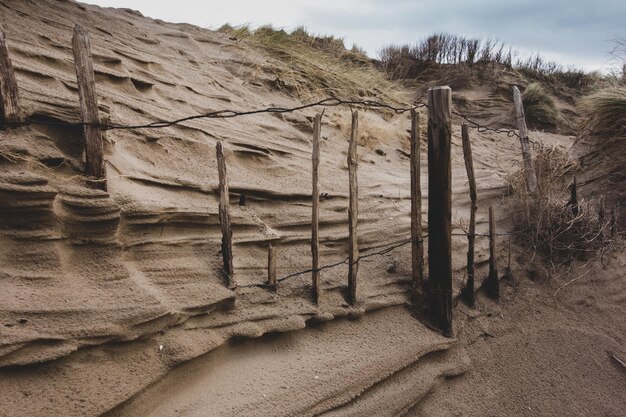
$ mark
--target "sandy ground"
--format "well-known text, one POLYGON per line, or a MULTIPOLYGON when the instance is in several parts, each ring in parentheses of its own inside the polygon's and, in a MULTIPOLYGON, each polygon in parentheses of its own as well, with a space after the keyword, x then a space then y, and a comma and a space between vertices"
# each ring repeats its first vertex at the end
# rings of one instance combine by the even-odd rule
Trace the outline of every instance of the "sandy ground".
MULTIPOLYGON (((623 406, 615 384, 624 382, 606 355, 578 360, 577 354, 595 344, 623 355, 623 267, 618 262, 614 276, 600 271, 597 276, 615 278, 610 294, 599 285, 579 303, 571 298, 552 307, 561 321, 555 328, 537 328, 531 302, 550 295, 521 280, 519 295, 497 306, 486 304, 477 312, 459 310, 458 341, 445 340, 409 315, 410 246, 360 263, 359 304, 351 308, 343 298, 348 275, 346 266, 322 272, 322 301, 318 307, 310 302, 309 275, 283 282, 276 295, 247 285, 264 282, 268 243, 277 248, 278 277, 310 267, 310 180, 311 124, 315 109, 281 116, 260 115, 228 120, 198 120, 162 130, 107 131, 105 147, 109 193, 87 190, 82 179, 82 135, 80 129, 34 126, 0 131, 0 416, 184 415, 311 415, 326 412, 338 415, 390 415, 405 413, 486 415, 467 384, 479 385, 484 399, 501 386, 497 416, 523 408, 515 390, 534 392, 533 374, 555 359, 552 347, 576 364, 599 385, 598 392, 579 392, 580 402, 607 398, 607 414, 623 406), (215 144, 220 139, 225 143, 231 193, 236 290, 227 289, 221 277, 217 212, 215 144), (488 321, 496 337, 469 343, 474 323, 488 321), (579 330, 566 312, 589 304, 594 313, 579 330), (528 373, 522 364, 499 353, 537 356, 528 373), (517 317, 516 322, 483 317, 481 310, 517 317), (444 392, 466 398, 459 410, 444 392), (520 351, 519 345, 527 338, 535 341, 520 351), (602 323, 601 338, 590 329, 602 323), (494 349, 476 350, 483 342, 494 349), (246 206, 236 203, 245 194, 246 206)), ((6 32, 25 115, 43 121, 78 121, 78 96, 70 46, 73 26, 79 22, 90 34, 101 114, 115 123, 143 123, 225 108, 244 110, 272 106, 297 106, 302 102, 274 88, 273 68, 284 64, 221 34, 195 27, 150 20, 131 11, 103 9, 67 1, 30 1, 0 0, 0 19, 6 32)), ((400 242, 409 236, 408 117, 362 111, 360 124, 364 146, 359 146, 359 245, 362 251, 400 242)), ((322 265, 344 259, 347 254, 347 144, 350 115, 347 109, 326 109, 322 130, 320 190, 328 195, 320 204, 322 265)), ((486 232, 487 206, 496 204, 499 230, 510 230, 503 201, 506 174, 516 167, 520 149, 512 137, 472 131, 479 199, 478 232, 486 232)), ((491 123, 510 124, 510 102, 503 97, 506 84, 455 92, 491 123)), ((460 120, 455 120, 453 135, 453 222, 457 233, 468 216, 467 183, 460 145, 460 120)), ((457 293, 464 281, 465 238, 453 238, 454 287, 457 293)), ((486 276, 487 240, 477 240, 478 277, 486 276)), ((570 146, 572 137, 534 133, 548 142, 570 146)), ((557 415, 558 397, 544 400, 548 415, 557 415)), ((558 394, 585 384, 572 376, 558 394)), ((561 366, 545 379, 553 382, 561 366)), ((525 271, 523 256, 515 269, 525 271)))

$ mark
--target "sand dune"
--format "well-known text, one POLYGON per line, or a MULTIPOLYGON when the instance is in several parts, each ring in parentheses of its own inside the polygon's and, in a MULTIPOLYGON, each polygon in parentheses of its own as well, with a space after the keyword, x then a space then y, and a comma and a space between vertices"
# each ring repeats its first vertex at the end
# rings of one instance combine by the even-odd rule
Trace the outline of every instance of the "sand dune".
MULTIPOLYGON (((0 131, 0 414, 14 416, 179 415, 228 415, 314 415, 396 415, 405 412, 443 379, 465 372, 469 366, 466 353, 421 324, 402 307, 410 304, 410 246, 362 262, 359 268, 359 304, 353 308, 346 303, 347 265, 321 272, 323 301, 317 307, 310 302, 310 278, 307 274, 281 283, 277 295, 249 285, 265 282, 268 243, 277 248, 278 277, 310 268, 310 182, 311 126, 315 108, 284 115, 263 114, 230 119, 201 119, 158 130, 108 130, 104 136, 109 193, 86 188, 80 174, 83 164, 82 130, 38 125, 0 131), (236 289, 227 289, 219 271, 221 266, 215 146, 219 139, 225 144, 230 183, 236 289), (313 389, 307 370, 320 369, 318 388, 313 389), (306 356, 306 366, 284 371, 284 363, 295 363, 306 356), (268 335, 257 341, 239 341, 268 335), (247 204, 237 204, 243 194, 247 204)), ((140 124, 221 109, 248 110, 273 106, 296 107, 301 101, 272 87, 272 75, 261 72, 250 75, 249 69, 261 64, 280 65, 275 59, 217 32, 145 18, 135 12, 100 8, 67 1, 7 1, 0 2, 0 18, 8 39, 25 115, 40 121, 79 122, 78 95, 71 48, 72 29, 77 22, 87 30, 91 40, 100 109, 103 118, 119 124, 140 124)), ((406 156, 409 116, 361 112, 362 135, 374 136, 375 149, 359 146, 359 244, 362 251, 403 241, 410 236, 409 162, 406 156)), ((323 118, 319 188, 328 196, 320 204, 321 264, 334 263, 347 257, 348 177, 346 164, 350 115, 347 108, 328 108, 323 118)), ((472 132, 479 199, 478 232, 486 232, 488 204, 498 205, 506 191, 505 175, 519 162, 519 146, 514 139, 491 132, 472 132)), ((453 125, 453 222, 460 233, 460 221, 469 217, 469 199, 461 149, 459 119, 453 125)), ((510 102, 488 88, 454 93, 476 103, 472 109, 488 122, 511 126, 510 102)), ((453 241, 454 284, 457 295, 464 280, 466 239, 456 235, 453 241)), ((486 277, 487 241, 478 239, 477 250, 478 278, 486 277)), ((572 137, 536 133, 549 143, 572 144, 572 137)), ((500 230, 510 229, 504 209, 497 211, 500 230)), ((427 190, 425 170, 422 188, 427 190)))

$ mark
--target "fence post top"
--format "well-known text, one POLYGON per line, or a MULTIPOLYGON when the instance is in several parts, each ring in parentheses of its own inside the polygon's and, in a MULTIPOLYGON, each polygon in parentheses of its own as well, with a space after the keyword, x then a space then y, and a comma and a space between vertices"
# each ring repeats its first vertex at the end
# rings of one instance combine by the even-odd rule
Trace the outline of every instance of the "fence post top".
POLYGON ((428 91, 443 90, 447 90, 451 91, 451 88, 448 86, 434 86, 429 88, 428 91))

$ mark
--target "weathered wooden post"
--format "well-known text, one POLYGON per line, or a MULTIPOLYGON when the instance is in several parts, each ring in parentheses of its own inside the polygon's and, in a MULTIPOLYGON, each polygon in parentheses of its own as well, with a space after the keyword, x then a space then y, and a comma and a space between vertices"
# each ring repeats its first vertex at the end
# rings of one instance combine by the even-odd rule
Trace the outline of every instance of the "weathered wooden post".
POLYGON ((319 250, 319 184, 318 173, 320 152, 319 147, 319 142, 321 131, 321 114, 315 115, 314 125, 312 151, 312 231, 311 240, 312 262, 312 297, 315 304, 319 303, 320 291, 319 250))
POLYGON ((268 250, 268 287, 272 292, 276 292, 277 290, 276 266, 275 252, 274 248, 270 243, 268 250))
POLYGON ((79 90, 81 114, 85 140, 86 172, 89 177, 95 178, 95 181, 87 181, 90 185, 103 190, 107 190, 106 175, 103 153, 103 141, 100 122, 93 66, 89 39, 86 33, 78 23, 74 29, 72 41, 75 65, 79 90))
POLYGON ((353 305, 357 303, 357 279, 359 255, 357 233, 358 207, 358 189, 357 170, 358 166, 357 151, 358 129, 358 111, 354 110, 352 114, 352 126, 347 161, 349 173, 349 208, 348 212, 349 222, 349 260, 348 283, 348 302, 353 305))
POLYGON ((472 307, 475 303, 475 294, 474 290, 475 286, 474 280, 475 274, 474 256, 475 254, 475 219, 477 208, 477 194, 471 147, 467 123, 462 124, 462 143, 465 165, 468 178, 471 204, 470 207, 470 218, 468 234, 467 271, 467 282, 462 291, 462 295, 465 301, 472 307))
POLYGON ((412 260, 412 281, 414 294, 413 295, 417 307, 417 302, 424 285, 424 268, 423 245, 422 218, 421 168, 420 157, 421 152, 420 145, 421 132, 420 131, 420 117, 419 113, 414 108, 411 112, 410 159, 411 189, 411 218, 412 260))
POLYGON ((0 91, 1 99, 0 104, 1 106, 0 113, 2 125, 12 126, 19 125, 22 121, 19 103, 18 88, 8 50, 5 33, 3 28, 0 24, 0 91))
POLYGON ((574 216, 578 216, 579 212, 579 204, 577 194, 577 184, 576 177, 574 176, 572 184, 570 186, 570 199, 567 204, 571 207, 572 213, 574 216))
POLYGON ((496 246, 496 232, 494 208, 490 205, 489 210, 489 249, 490 253, 489 266, 489 274, 485 284, 485 290, 487 295, 491 298, 496 300, 499 299, 499 282, 497 269, 496 246))
POLYGON ((452 336, 452 278, 451 255, 451 106, 451 89, 445 85, 428 89, 428 161, 429 181, 428 218, 429 244, 428 251, 429 271, 430 313, 434 323, 438 326, 444 335, 452 336))
POLYGON ((522 100, 521 93, 517 86, 513 86, 513 94, 517 125, 519 133, 521 147, 524 165, 525 176, 528 189, 532 195, 537 195, 538 191, 538 187, 535 168, 534 167, 534 163, 530 151, 530 146, 529 139, 527 135, 527 129, 524 110, 522 100))
POLYGON ((223 267, 222 272, 226 279, 229 288, 234 288, 237 286, 233 276, 234 274, 232 244, 232 232, 230 220, 229 205, 229 190, 227 176, 227 171, 222 141, 218 141, 216 147, 216 154, 218 165, 218 169, 219 183, 218 187, 219 193, 219 218, 222 234, 221 249, 223 261, 223 267))

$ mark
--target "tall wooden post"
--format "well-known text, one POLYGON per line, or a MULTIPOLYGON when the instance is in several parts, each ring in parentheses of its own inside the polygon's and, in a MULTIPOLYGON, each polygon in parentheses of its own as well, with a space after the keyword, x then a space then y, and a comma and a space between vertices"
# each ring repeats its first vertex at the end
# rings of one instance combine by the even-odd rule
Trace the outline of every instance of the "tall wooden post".
POLYGON ((428 159, 429 181, 428 216, 429 238, 428 256, 429 266, 430 311, 433 321, 445 335, 452 336, 452 278, 451 255, 451 106, 451 89, 445 85, 428 89, 428 159))
POLYGON ((410 145, 411 149, 410 160, 411 186, 411 228, 412 250, 412 281, 414 294, 414 299, 417 308, 417 302, 424 285, 424 267, 423 244, 422 221, 422 200, 421 185, 420 140, 421 136, 420 127, 420 114, 415 110, 411 110, 411 126, 410 145))
POLYGON ((574 176, 572 184, 570 186, 570 199, 567 204, 571 207, 572 213, 574 216, 578 216, 580 210, 579 209, 579 205, 577 193, 577 184, 576 177, 574 176))
POLYGON ((276 292, 277 288, 276 267, 275 251, 274 247, 270 243, 268 250, 268 286, 271 292, 276 292))
POLYGON ((233 262, 232 241, 232 232, 230 220, 229 205, 229 190, 227 176, 227 171, 222 141, 218 141, 216 147, 216 153, 218 165, 219 187, 219 219, 221 228, 222 236, 221 248, 223 261, 223 273, 226 279, 229 288, 235 288, 236 284, 233 276, 234 272, 233 262))
POLYGON ((497 269, 496 244, 496 232, 494 208, 490 205, 489 210, 489 249, 490 253, 489 266, 489 274, 485 284, 485 291, 488 296, 493 299, 499 299, 499 281, 497 269))
POLYGON ((22 121, 19 103, 18 88, 8 50, 5 33, 3 28, 0 24, 0 93, 1 97, 0 104, 0 113, 2 125, 19 125, 22 121))
POLYGON ((355 110, 352 114, 352 126, 347 161, 349 173, 349 208, 348 212, 349 222, 349 259, 348 282, 348 302, 353 305, 357 303, 357 279, 359 255, 357 233, 358 205, 358 189, 357 170, 358 166, 357 151, 358 129, 358 111, 355 110))
POLYGON ((319 184, 318 173, 320 152, 319 147, 319 142, 321 131, 321 114, 315 115, 314 125, 312 151, 312 231, 311 240, 312 262, 312 297, 315 304, 319 303, 320 291, 319 250, 319 184))
POLYGON ((84 124, 85 149, 86 159, 86 171, 88 176, 96 179, 96 181, 89 182, 93 187, 107 190, 106 172, 103 155, 103 141, 100 123, 94 73, 89 39, 86 33, 78 23, 74 29, 72 41, 75 65, 79 90, 81 114, 81 119, 84 124))
POLYGON ((534 195, 537 195, 538 191, 538 187, 535 168, 530 151, 530 145, 527 133, 527 129, 524 110, 520 91, 517 86, 513 86, 513 94, 516 118, 520 139, 524 164, 524 168, 526 181, 529 192, 534 195))
POLYGON ((470 218, 468 234, 467 271, 467 283, 465 287, 462 291, 462 295, 466 302, 472 307, 475 303, 474 283, 475 271, 474 259, 475 251, 475 219, 477 208, 477 194, 471 147, 467 123, 462 124, 462 143, 465 165, 468 178, 471 204, 470 207, 470 218))

